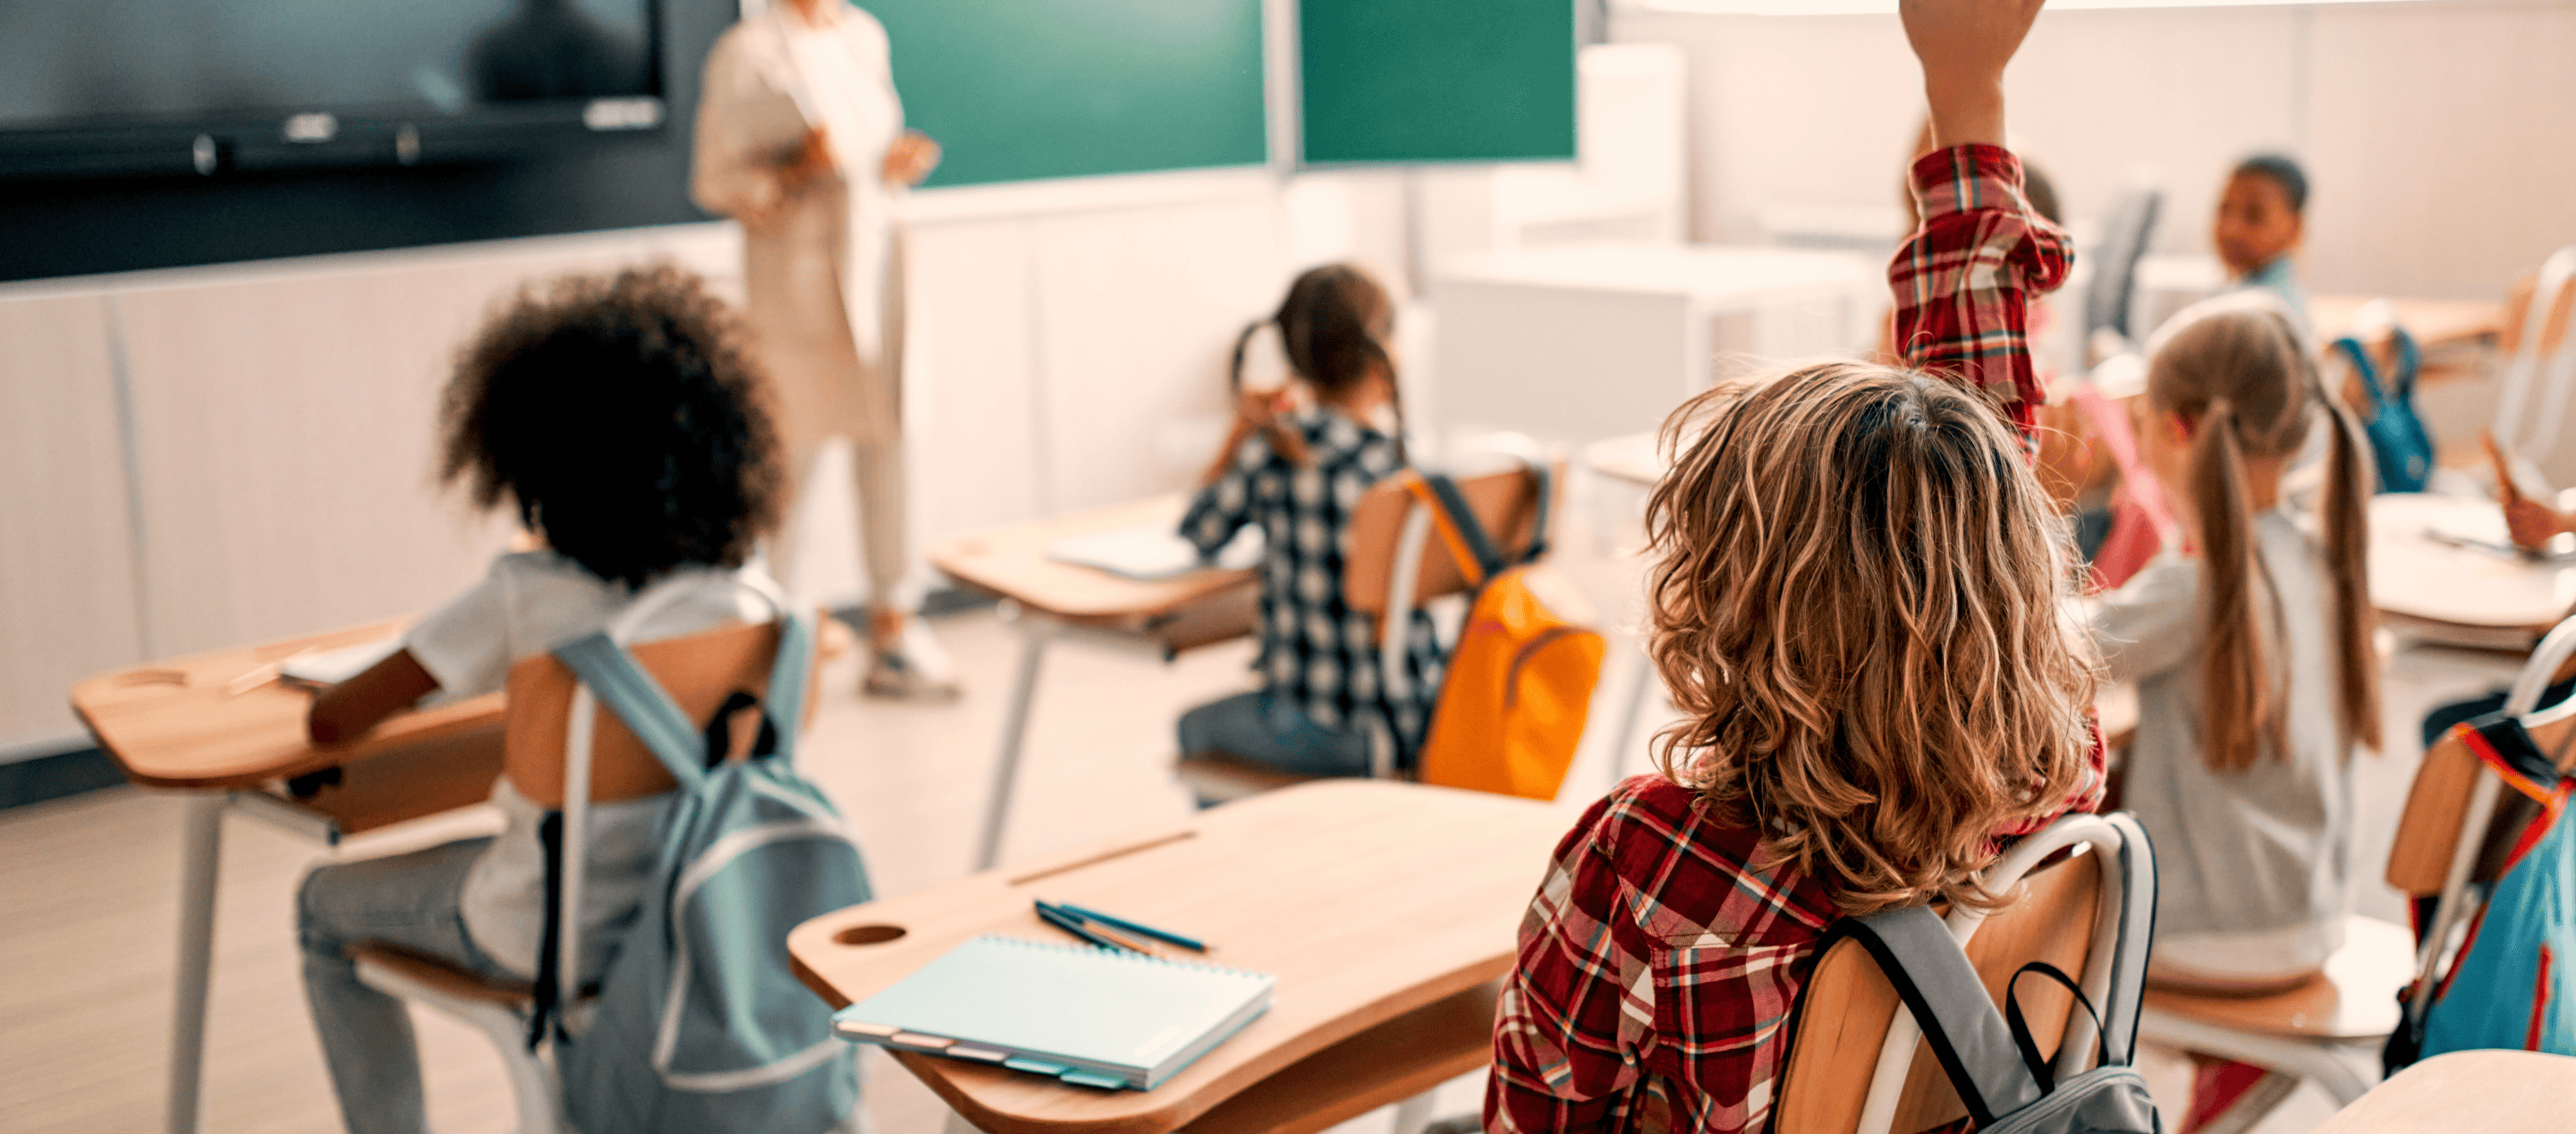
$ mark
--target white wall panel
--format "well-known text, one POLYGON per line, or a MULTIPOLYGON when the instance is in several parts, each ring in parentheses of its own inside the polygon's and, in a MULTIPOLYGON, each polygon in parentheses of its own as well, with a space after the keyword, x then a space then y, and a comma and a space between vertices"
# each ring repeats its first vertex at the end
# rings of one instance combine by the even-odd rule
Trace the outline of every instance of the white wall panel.
POLYGON ((1052 512, 1104 505, 1184 487, 1189 470, 1157 458, 1159 429, 1179 416, 1225 412, 1226 371, 1234 336, 1246 322, 1273 310, 1291 272, 1284 260, 1276 196, 1269 193, 1140 211, 1105 212, 1047 220, 1033 234, 1041 414, 1044 432, 1040 506, 1052 512))
POLYGON ((16 744, 74 735, 80 730, 66 703, 71 684, 93 673, 142 660, 128 502, 118 426, 109 312, 104 295, 88 292, 0 301, 0 757, 16 744))

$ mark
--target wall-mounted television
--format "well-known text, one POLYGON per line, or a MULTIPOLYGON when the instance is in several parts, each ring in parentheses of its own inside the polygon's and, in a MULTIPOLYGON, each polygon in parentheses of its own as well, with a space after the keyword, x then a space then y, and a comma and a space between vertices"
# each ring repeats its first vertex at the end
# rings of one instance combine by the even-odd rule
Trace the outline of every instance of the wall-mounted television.
POLYGON ((667 118, 658 0, 35 0, 0 4, 0 179, 180 175, 372 164, 406 165, 499 157, 514 149, 552 144, 573 133, 652 130, 667 118))

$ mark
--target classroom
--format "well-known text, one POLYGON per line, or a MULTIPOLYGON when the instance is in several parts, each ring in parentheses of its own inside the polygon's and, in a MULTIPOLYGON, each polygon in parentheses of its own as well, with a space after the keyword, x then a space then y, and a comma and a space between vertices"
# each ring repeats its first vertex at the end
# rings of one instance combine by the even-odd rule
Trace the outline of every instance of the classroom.
POLYGON ((2576 169, 2576 0, 117 0, 0 6, 0 965, 0 1134, 777 1131, 783 1134, 1318 1134, 2559 1131, 2576 1086, 2576 169))

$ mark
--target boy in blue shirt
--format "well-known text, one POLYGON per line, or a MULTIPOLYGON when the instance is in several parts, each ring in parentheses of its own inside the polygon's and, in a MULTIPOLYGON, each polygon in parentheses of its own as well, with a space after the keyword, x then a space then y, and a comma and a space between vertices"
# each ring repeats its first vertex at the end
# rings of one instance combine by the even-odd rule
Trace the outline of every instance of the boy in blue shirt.
POLYGON ((2228 273, 2230 289, 2265 288, 2275 292, 2295 314, 2302 332, 2310 329, 2309 299, 2291 259, 2302 238, 2309 182, 2296 160, 2281 154, 2260 154, 2241 161, 2232 171, 2222 195, 2213 228, 2213 243, 2228 273))

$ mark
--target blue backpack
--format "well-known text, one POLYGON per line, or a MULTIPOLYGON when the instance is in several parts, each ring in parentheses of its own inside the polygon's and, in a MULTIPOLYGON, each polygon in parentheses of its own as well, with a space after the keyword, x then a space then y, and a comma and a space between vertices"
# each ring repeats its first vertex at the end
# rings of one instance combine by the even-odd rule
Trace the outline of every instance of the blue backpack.
POLYGON ((2435 446, 2414 405, 2415 380, 2420 366, 2420 350, 2410 334, 2392 322, 2389 327, 2396 350, 2394 371, 2384 384, 2372 356, 2357 337, 2340 338, 2331 345, 2349 361, 2370 399, 2372 413, 2364 428, 2376 460, 2380 492, 2413 493, 2424 491, 2434 464, 2435 446))
POLYGON ((2538 748, 2517 718, 2499 712, 2459 726, 2469 747, 2505 787, 2478 859, 2496 865, 2472 875, 2496 880, 2470 886, 2469 900, 2485 897, 2448 969, 2426 989, 2411 989, 2407 1022, 2393 1038, 2383 1056, 2390 1072, 2423 1057, 2464 1050, 2509 1048, 2576 1056, 2576 910, 2576 824, 2566 820, 2566 804, 2575 781, 2558 773, 2555 762, 2538 748))
MULTIPOLYGON (((725 762, 716 731, 731 712, 721 712, 705 739, 629 653, 603 632, 554 650, 598 702, 614 711, 682 785, 668 815, 653 887, 607 963, 588 1024, 571 1037, 557 1026, 556 1053, 566 1115, 576 1128, 605 1134, 734 1130, 813 1134, 843 1126, 856 1103, 860 1085, 854 1048, 832 1032, 830 1008, 796 979, 785 943, 790 929, 813 917, 872 898, 861 857, 832 805, 791 767, 814 639, 810 616, 788 613, 783 623, 758 742, 750 759, 725 762)), ((539 1029, 558 979, 552 915, 541 959, 539 1029)), ((727 710, 758 703, 739 692, 727 710)), ((576 700, 576 725, 588 716, 576 700)))

